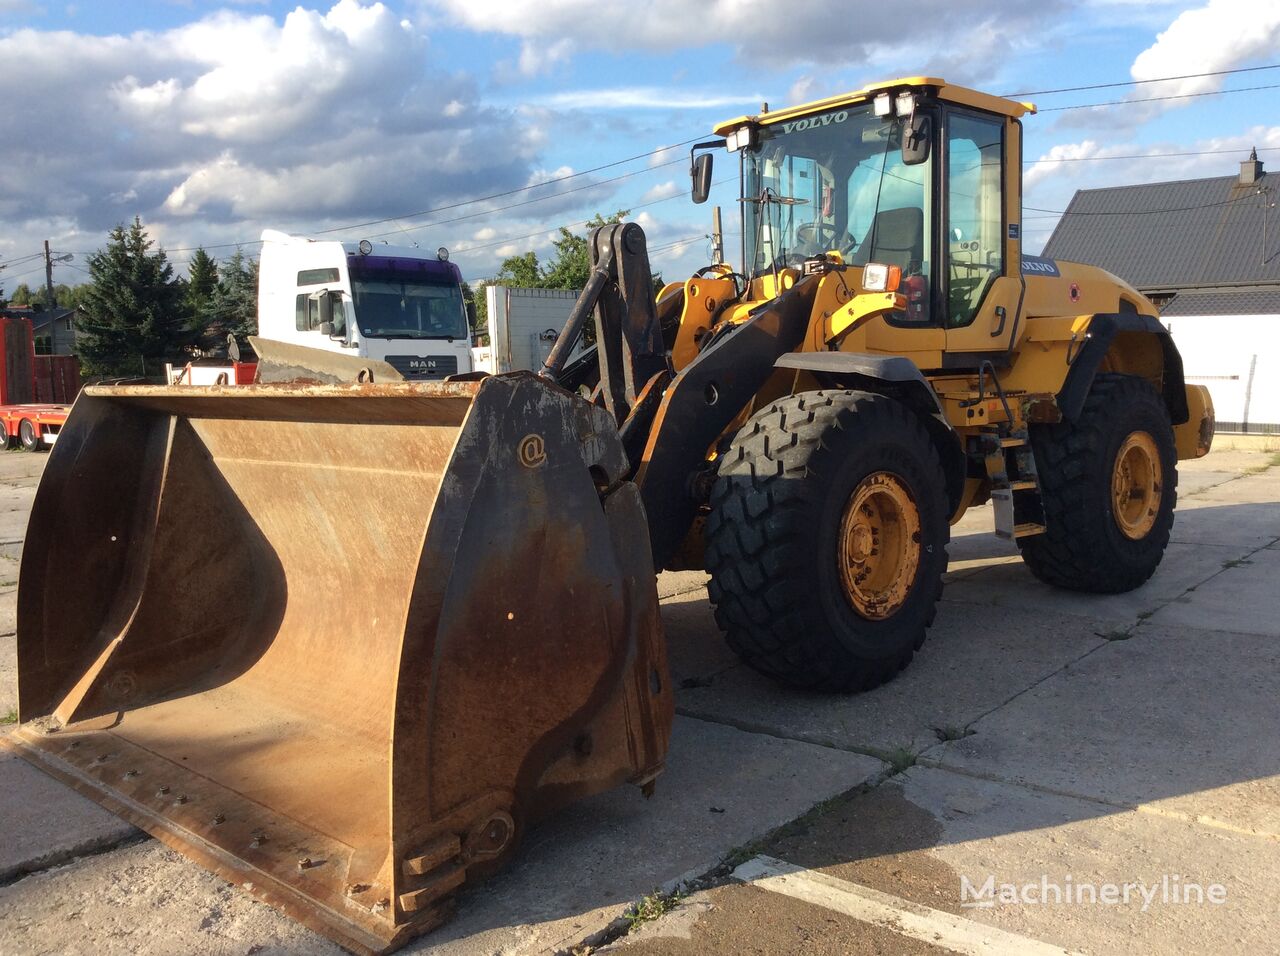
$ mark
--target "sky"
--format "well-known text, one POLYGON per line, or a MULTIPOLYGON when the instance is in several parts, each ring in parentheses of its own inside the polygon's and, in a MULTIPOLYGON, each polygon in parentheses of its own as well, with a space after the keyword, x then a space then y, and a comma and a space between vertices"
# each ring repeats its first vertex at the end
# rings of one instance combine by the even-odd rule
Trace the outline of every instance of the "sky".
POLYGON ((252 256, 263 229, 447 249, 467 279, 492 277, 504 258, 532 250, 545 257, 559 228, 624 209, 647 230, 654 270, 678 279, 710 262, 711 208, 722 205, 729 261, 739 256, 736 157, 718 156, 712 202, 698 207, 689 202, 688 148, 724 119, 828 96, 894 77, 923 75, 1035 102, 1042 112, 1024 118, 1024 249, 1038 252, 1076 189, 1235 174, 1252 147, 1271 171, 1280 165, 1280 0, 991 0, 981 5, 929 0, 877 2, 727 0, 623 2, 612 0, 221 0, 0 0, 0 89, 5 90, 0 163, 0 288, 43 282, 43 241, 58 255, 55 283, 85 282, 87 256, 104 245, 110 228, 138 216, 181 271, 198 245, 220 259, 240 248, 252 256))

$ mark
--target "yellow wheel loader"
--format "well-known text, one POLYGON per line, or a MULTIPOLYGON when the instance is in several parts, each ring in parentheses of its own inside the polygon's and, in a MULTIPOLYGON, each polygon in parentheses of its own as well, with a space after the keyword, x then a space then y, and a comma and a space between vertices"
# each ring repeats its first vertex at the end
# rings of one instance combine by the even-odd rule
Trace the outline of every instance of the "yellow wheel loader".
POLYGON ((718 623, 749 665, 790 685, 834 691, 867 690, 893 677, 922 645, 942 587, 950 525, 972 506, 992 501, 998 534, 1016 540, 1033 573, 1054 585, 1097 593, 1135 588, 1153 574, 1168 541, 1176 493, 1176 460, 1207 454, 1214 430, 1207 391, 1185 385, 1180 358, 1149 300, 1100 269, 1021 254, 1021 118, 1030 107, 924 77, 726 122, 692 152, 693 199, 706 200, 714 149, 739 155, 744 255, 740 268, 716 263, 653 297, 644 235, 636 224, 607 225, 593 234, 591 279, 541 372, 409 384, 384 364, 260 341, 259 383, 248 387, 89 387, 74 407, 38 488, 23 556, 18 611, 20 727, 5 741, 30 760, 204 864, 357 951, 387 951, 444 919, 456 889, 501 864, 540 814, 624 781, 649 789, 663 766, 674 709, 653 572, 705 567, 718 623), (594 344, 576 350, 590 319, 594 344))

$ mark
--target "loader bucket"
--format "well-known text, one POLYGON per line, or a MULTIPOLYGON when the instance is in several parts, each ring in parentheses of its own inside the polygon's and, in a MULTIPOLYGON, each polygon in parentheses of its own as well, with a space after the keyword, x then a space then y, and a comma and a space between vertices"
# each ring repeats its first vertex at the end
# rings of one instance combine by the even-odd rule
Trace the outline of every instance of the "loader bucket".
POLYGON ((673 708, 645 519, 615 428, 605 411, 526 373, 463 383, 216 387, 94 387, 78 399, 53 451, 34 503, 20 571, 18 637, 20 726, 8 740, 25 758, 222 875, 356 951, 388 951, 442 921, 455 888, 502 862, 530 822, 554 807, 627 781, 649 788, 664 764, 673 708))

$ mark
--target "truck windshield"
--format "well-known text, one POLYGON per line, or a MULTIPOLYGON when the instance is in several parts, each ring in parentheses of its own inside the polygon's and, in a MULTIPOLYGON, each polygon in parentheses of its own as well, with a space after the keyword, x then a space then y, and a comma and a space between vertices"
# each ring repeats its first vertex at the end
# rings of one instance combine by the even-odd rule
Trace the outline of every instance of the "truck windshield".
POLYGON ((363 336, 377 338, 402 338, 465 339, 470 334, 461 290, 457 282, 425 275, 383 274, 372 273, 357 275, 353 270, 351 280, 354 321, 363 336))
POLYGON ((873 261, 902 266, 905 275, 928 273, 927 244, 931 160, 910 167, 901 163, 902 118, 875 117, 869 103, 762 127, 758 147, 744 151, 744 261, 749 274, 800 264, 805 258, 835 250, 855 266, 873 261))

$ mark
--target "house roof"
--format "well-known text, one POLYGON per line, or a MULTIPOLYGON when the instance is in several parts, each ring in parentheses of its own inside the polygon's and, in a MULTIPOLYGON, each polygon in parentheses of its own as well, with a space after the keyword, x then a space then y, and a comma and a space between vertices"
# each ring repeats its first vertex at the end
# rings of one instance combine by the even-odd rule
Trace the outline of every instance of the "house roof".
POLYGON ((1195 291, 1179 292, 1161 311, 1162 317, 1229 315, 1280 315, 1280 285, 1273 289, 1257 288, 1241 290, 1199 292, 1195 291))
POLYGON ((36 328, 53 320, 63 319, 74 314, 77 309, 59 307, 52 310, 34 309, 29 306, 5 306, 0 308, 0 317, 12 319, 23 318, 30 320, 36 328))
POLYGON ((1280 208, 1265 209, 1264 203, 1280 201, 1280 176, 1262 173, 1256 183, 1242 184, 1238 175, 1077 191, 1046 245, 1042 255, 1100 266, 1146 292, 1240 285, 1280 285, 1280 208))

